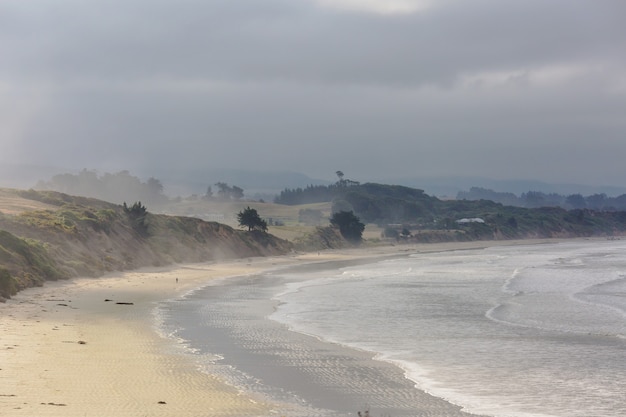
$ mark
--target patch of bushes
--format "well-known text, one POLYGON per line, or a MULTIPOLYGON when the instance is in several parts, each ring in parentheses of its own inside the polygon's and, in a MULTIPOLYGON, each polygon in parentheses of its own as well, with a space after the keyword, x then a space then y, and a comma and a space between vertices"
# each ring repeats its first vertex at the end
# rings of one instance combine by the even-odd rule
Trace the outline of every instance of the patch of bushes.
POLYGON ((22 213, 17 216, 17 220, 22 223, 33 228, 46 229, 67 232, 75 232, 75 227, 71 220, 60 214, 58 212, 46 210, 39 210, 37 211, 31 211, 22 213))
POLYGON ((125 201, 123 204, 123 209, 129 218, 130 219, 132 228, 141 236, 148 236, 147 208, 140 202, 135 202, 132 206, 128 206, 125 201))
POLYGON ((44 245, 40 242, 30 239, 25 239, 19 238, 4 230, 0 230, 0 254, 6 267, 10 269, 21 270, 25 271, 25 276, 35 281, 52 280, 62 279, 64 276, 57 267, 56 263, 48 253, 44 245))
POLYGON ((0 299, 5 298, 9 298, 17 292, 17 288, 16 283, 14 279, 9 272, 9 271, 3 268, 0 268, 0 299))

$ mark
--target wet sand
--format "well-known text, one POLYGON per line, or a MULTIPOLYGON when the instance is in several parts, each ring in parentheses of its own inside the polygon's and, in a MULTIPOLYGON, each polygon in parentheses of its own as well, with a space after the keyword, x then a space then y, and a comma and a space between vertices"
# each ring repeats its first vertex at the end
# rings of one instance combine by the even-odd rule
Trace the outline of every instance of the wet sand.
MULTIPOLYGON (((500 244, 529 244, 537 241, 512 242, 478 242, 389 247, 291 255, 282 257, 246 259, 219 263, 179 266, 167 269, 148 269, 96 278, 83 278, 60 282, 48 283, 43 287, 25 290, 0 306, 0 415, 8 417, 19 416, 251 416, 280 415, 280 406, 262 401, 229 385, 218 376, 201 372, 190 356, 181 354, 171 340, 162 337, 155 331, 153 313, 156 303, 179 296, 216 278, 252 275, 272 268, 338 260, 365 259, 424 251, 434 251, 493 246, 500 244)), ((421 400, 422 406, 414 415, 457 415, 456 406, 443 411, 438 399, 425 395, 421 400)), ((365 355, 354 359, 366 361, 368 367, 394 368, 372 360, 365 355)), ((302 340, 314 350, 313 341, 302 340)), ((353 351, 346 350, 342 355, 354 355, 353 351)))

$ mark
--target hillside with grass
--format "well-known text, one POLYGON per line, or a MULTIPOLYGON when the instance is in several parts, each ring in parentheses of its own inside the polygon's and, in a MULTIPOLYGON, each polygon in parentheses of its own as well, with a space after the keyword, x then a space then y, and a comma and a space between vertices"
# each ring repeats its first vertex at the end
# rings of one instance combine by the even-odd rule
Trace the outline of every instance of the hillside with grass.
POLYGON ((6 297, 23 288, 52 280, 81 276, 98 276, 108 272, 186 262, 197 262, 244 257, 283 254, 293 250, 319 250, 352 246, 329 221, 333 214, 342 211, 352 212, 366 225, 360 244, 368 245, 504 239, 589 237, 594 236, 616 237, 626 234, 626 211, 578 209, 568 210, 558 207, 525 208, 509 206, 487 200, 441 200, 426 194, 421 190, 402 186, 358 182, 343 180, 334 185, 284 191, 273 203, 240 199, 162 198, 146 209, 140 202, 115 204, 92 198, 72 196, 54 191, 45 191, 0 189, 0 295, 6 297), (267 232, 238 230, 237 213, 247 207, 253 208, 268 223, 267 232))
POLYGON ((165 213, 198 217, 207 220, 214 220, 236 227, 235 214, 247 206, 254 208, 269 223, 268 232, 292 242, 300 249, 314 250, 345 245, 343 239, 335 239, 333 230, 327 230, 332 213, 340 211, 352 211, 366 226, 363 236, 365 244, 373 245, 382 243, 411 242, 417 243, 504 239, 549 238, 567 238, 601 236, 611 237, 626 234, 626 212, 613 210, 569 209, 558 207, 525 208, 506 205, 488 200, 442 200, 427 194, 422 190, 403 186, 371 183, 360 184, 356 181, 345 181, 329 186, 313 186, 302 189, 285 190, 271 203, 259 201, 208 201, 200 198, 171 201, 158 207, 165 213))
POLYGON ((188 217, 152 213, 138 202, 128 206, 109 203, 91 198, 70 196, 59 192, 10 190, 0 190, 0 297, 7 297, 24 288, 42 284, 46 281, 82 276, 99 276, 109 272, 127 270, 149 266, 163 266, 175 263, 200 262, 236 258, 285 254, 293 249, 290 242, 259 231, 242 231, 225 224, 188 217))
POLYGON ((353 211, 371 230, 374 224, 381 232, 382 237, 393 240, 411 242, 433 242, 502 239, 549 238, 564 238, 602 236, 618 236, 626 233, 626 212, 617 210, 593 210, 585 208, 567 209, 559 207, 544 207, 528 208, 509 206, 487 200, 442 200, 426 194, 421 190, 402 186, 370 183, 361 184, 357 182, 343 180, 332 186, 319 186, 283 191, 276 201, 288 207, 297 208, 300 202, 314 202, 319 205, 329 204, 331 211, 353 211))

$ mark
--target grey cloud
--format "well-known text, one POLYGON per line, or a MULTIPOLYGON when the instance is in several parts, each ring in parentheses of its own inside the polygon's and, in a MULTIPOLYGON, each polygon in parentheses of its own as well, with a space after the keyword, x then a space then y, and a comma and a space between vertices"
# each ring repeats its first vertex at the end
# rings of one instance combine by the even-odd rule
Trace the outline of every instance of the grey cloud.
POLYGON ((626 66, 623 54, 626 36, 620 20, 626 9, 621 1, 438 1, 431 9, 413 14, 381 15, 323 9, 311 1, 277 0, 152 1, 13 1, 0 5, 0 108, 5 116, 0 127, 5 159, 40 162, 53 159, 55 164, 74 168, 127 169, 158 176, 158 172, 224 166, 245 166, 256 169, 280 167, 319 176, 340 169, 368 179, 376 176, 466 174, 620 183, 625 174, 618 157, 625 154, 626 66))
POLYGON ((619 29, 616 2, 596 2, 594 8, 582 2, 546 1, 503 2, 483 1, 447 3, 428 12, 393 17, 333 12, 313 7, 312 3, 288 1, 251 1, 229 0, 206 2, 195 1, 171 2, 55 2, 45 14, 15 16, 35 44, 27 71, 56 71, 58 78, 84 76, 133 78, 164 74, 175 77, 201 77, 222 79, 291 80, 302 82, 337 82, 395 84, 445 83, 452 81, 459 72, 526 67, 589 57, 615 59, 617 50, 624 45, 624 31, 619 29))

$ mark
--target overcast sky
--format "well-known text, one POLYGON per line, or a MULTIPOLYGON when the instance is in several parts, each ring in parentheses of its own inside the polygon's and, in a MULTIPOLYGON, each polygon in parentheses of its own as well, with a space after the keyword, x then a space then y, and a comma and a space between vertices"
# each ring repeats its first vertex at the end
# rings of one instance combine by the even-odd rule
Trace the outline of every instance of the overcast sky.
POLYGON ((127 169, 137 175, 158 177, 163 173, 222 167, 295 171, 330 180, 341 169, 349 179, 372 180, 403 176, 482 176, 497 179, 530 179, 603 185, 626 184, 626 0, 297 0, 1 0, 0 9, 0 164, 19 163, 111 172, 127 169))

